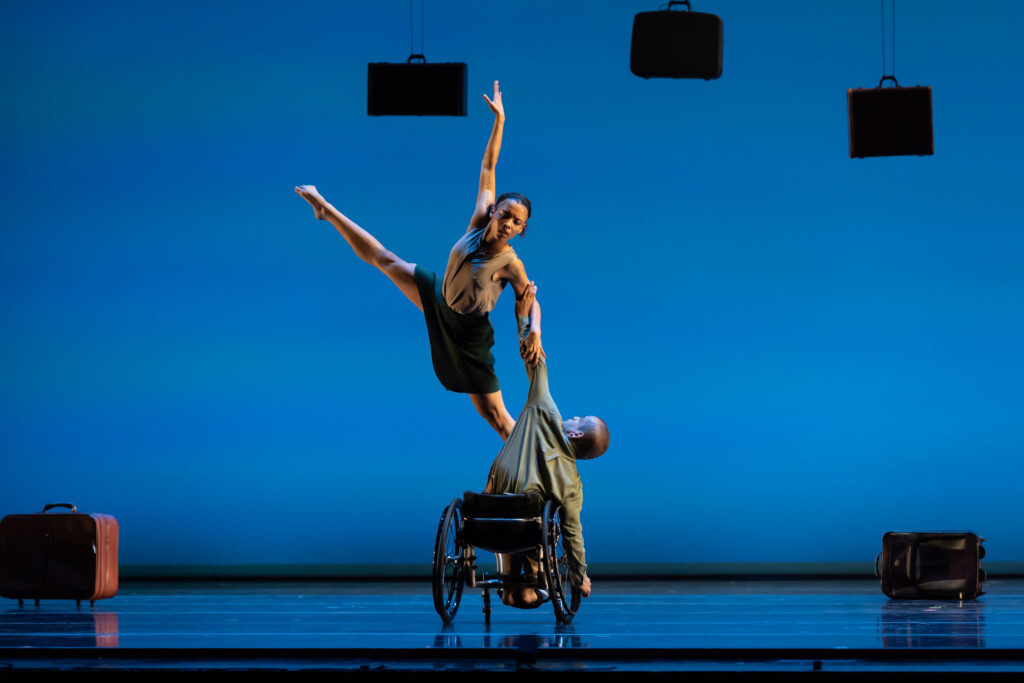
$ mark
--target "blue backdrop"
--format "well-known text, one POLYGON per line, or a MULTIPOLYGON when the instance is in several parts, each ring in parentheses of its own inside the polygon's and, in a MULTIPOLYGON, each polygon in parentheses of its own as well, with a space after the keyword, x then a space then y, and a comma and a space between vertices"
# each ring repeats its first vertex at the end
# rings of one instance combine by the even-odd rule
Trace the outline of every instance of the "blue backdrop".
MULTIPOLYGON (((581 464, 588 559, 595 562, 871 561, 884 530, 969 527, 989 537, 990 559, 1024 561, 1020 508, 1024 359, 1021 181, 1021 3, 899 2, 896 74, 901 84, 933 86, 935 156, 849 160, 845 89, 875 86, 882 70, 879 3, 873 1, 815 2, 694 1, 725 21, 725 71, 718 81, 641 80, 628 72, 632 16, 658 3, 431 2, 426 9, 426 57, 469 64, 468 118, 371 118, 366 115, 366 63, 405 60, 410 51, 408 3, 310 2, 5 3, 0 10, 2 331, 0 513, 25 512, 62 499, 119 517, 125 564, 191 564, 428 562, 438 514, 464 488, 480 489, 500 443, 464 396, 445 392, 432 374, 423 318, 385 278, 361 262, 291 189, 307 182, 405 259, 441 271, 473 208, 480 160, 493 118, 481 97, 500 78, 507 114, 497 191, 523 191, 535 204, 528 236, 514 243, 539 291, 553 394, 564 414, 599 413, 611 426, 611 450, 600 460, 581 464)), ((526 397, 508 293, 495 310, 497 370, 513 415, 526 397)))

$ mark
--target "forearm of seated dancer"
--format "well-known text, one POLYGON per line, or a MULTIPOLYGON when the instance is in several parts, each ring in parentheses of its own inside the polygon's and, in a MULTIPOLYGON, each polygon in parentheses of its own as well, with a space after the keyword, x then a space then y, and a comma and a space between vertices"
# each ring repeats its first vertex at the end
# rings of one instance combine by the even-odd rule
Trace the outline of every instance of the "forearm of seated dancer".
POLYGON ((561 522, 562 540, 567 559, 570 578, 573 585, 581 587, 585 597, 589 597, 591 586, 587 573, 587 569, 580 517, 580 510, 577 500, 566 500, 562 509, 561 522))

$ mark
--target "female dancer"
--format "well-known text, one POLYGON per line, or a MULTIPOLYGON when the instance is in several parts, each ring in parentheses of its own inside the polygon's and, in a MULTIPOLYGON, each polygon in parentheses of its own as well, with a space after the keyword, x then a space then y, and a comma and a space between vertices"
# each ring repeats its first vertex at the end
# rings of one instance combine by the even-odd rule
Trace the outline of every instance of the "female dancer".
POLYGON ((505 440, 516 423, 505 407, 493 367, 493 329, 487 316, 505 285, 511 282, 517 299, 516 317, 529 316, 529 335, 522 340, 520 351, 526 361, 534 365, 543 354, 540 338, 540 309, 533 298, 536 288, 527 277, 523 264, 508 241, 525 231, 531 208, 527 198, 513 192, 495 197, 495 168, 499 153, 505 116, 498 84, 495 80, 493 100, 482 95, 496 117, 482 163, 476 206, 468 229, 452 248, 443 281, 439 281, 434 273, 418 265, 403 260, 388 250, 375 238, 328 203, 311 184, 298 187, 294 190, 313 206, 316 219, 330 221, 361 259, 382 271, 425 315, 435 373, 446 389, 468 394, 478 412, 505 440))

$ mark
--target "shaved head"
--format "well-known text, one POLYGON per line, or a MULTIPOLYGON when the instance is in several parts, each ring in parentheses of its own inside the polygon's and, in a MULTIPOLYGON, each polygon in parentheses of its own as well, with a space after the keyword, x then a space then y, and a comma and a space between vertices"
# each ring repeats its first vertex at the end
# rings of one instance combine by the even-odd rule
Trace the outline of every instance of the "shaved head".
POLYGON ((576 440, 578 457, 582 459, 591 459, 599 457, 608 449, 610 437, 606 423, 601 418, 594 416, 586 416, 582 421, 583 436, 576 440))

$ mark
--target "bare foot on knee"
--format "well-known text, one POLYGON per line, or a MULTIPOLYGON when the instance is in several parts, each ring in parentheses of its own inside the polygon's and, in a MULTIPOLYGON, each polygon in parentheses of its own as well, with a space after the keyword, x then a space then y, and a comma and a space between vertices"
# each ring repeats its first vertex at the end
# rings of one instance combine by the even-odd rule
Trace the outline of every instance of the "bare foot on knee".
POLYGON ((324 198, 320 195, 315 186, 311 185, 304 185, 295 187, 295 192, 299 194, 304 199, 311 204, 314 210, 316 220, 324 220, 325 216, 324 206, 325 202, 324 198))
POLYGON ((540 600, 540 596, 536 590, 531 588, 520 587, 505 591, 502 601, 505 605, 511 606, 523 609, 530 609, 536 606, 540 600))
POLYGON ((530 608, 536 606, 540 599, 540 597, 537 591, 531 588, 527 588, 522 591, 520 598, 524 607, 530 608))

